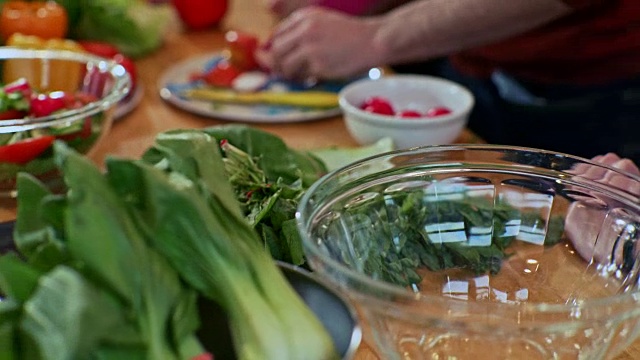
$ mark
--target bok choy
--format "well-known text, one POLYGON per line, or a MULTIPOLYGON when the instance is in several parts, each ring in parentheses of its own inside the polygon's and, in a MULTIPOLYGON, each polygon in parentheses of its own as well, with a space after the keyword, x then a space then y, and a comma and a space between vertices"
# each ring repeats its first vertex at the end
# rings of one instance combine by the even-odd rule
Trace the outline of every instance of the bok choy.
POLYGON ((241 212, 225 173, 217 140, 208 134, 179 134, 158 138, 155 147, 165 159, 154 165, 139 160, 108 159, 104 174, 88 160, 59 142, 54 145, 55 157, 69 191, 63 195, 52 194, 33 177, 22 173, 19 179, 18 219, 14 238, 21 257, 9 254, 0 257, 0 291, 5 297, 0 303, 0 343, 4 359, 190 359, 204 351, 196 335, 199 323, 207 321, 206 314, 197 314, 196 299, 205 297, 217 302, 228 316, 237 358, 242 359, 335 359, 339 357, 327 331, 286 280, 241 212))

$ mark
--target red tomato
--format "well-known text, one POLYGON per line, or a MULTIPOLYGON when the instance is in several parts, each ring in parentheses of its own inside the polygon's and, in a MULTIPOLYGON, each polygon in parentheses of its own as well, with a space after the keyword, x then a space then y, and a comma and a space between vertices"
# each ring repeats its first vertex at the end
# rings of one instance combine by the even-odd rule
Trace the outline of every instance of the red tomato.
POLYGON ((94 55, 103 57, 108 59, 112 59, 115 56, 120 53, 119 49, 110 43, 98 41, 90 41, 82 40, 78 41, 84 50, 94 55))
POLYGON ((231 87, 233 80, 239 76, 242 72, 233 65, 225 61, 220 61, 216 66, 206 73, 202 75, 202 79, 208 84, 213 86, 222 87, 231 87))
POLYGON ((21 119, 25 117, 26 113, 22 111, 13 109, 12 109, 0 112, 0 120, 4 120, 21 119))
POLYGON ((451 113, 451 111, 448 107, 434 107, 428 110, 426 114, 426 116, 430 117, 434 117, 446 115, 451 113))
POLYGON ((6 42, 11 35, 18 33, 25 35, 34 35, 44 39, 65 38, 68 28, 68 15, 65 7, 59 4, 55 1, 6 1, 1 5, 0 18, 0 33, 6 42))
POLYGON ((394 115, 395 111, 389 100, 385 98, 376 96, 366 99, 361 105, 361 109, 378 114, 387 115, 394 115))
POLYGON ((94 55, 114 60, 125 68, 130 75, 132 83, 132 91, 137 87, 137 69, 134 61, 121 53, 118 48, 111 44, 106 42, 96 41, 79 41, 84 50, 94 55))
POLYGON ((36 117, 42 117, 50 115, 54 112, 65 108, 67 103, 66 94, 61 91, 45 94, 38 94, 32 97, 30 101, 30 114, 36 117))
POLYGON ((411 118, 418 118, 423 116, 422 114, 414 110, 403 110, 405 111, 401 111, 399 114, 400 117, 411 118))
POLYGON ((205 353, 198 355, 190 359, 193 360, 213 360, 214 358, 212 354, 210 353, 205 353))
POLYGON ((49 148, 55 139, 55 137, 53 136, 48 135, 39 137, 26 139, 22 141, 7 145, 0 146, 0 162, 21 164, 25 164, 39 156, 42 153, 49 148))
POLYGON ((172 0, 173 5, 183 23, 189 28, 195 30, 199 30, 211 27, 219 23, 227 12, 228 4, 228 0, 172 0))
POLYGON ((229 31, 225 33, 225 51, 230 62, 239 69, 243 71, 248 71, 256 69, 260 66, 259 65, 255 57, 255 53, 259 44, 258 38, 250 34, 236 31, 229 31))
POLYGON ((27 98, 31 96, 32 92, 31 87, 26 78, 20 78, 4 86, 4 91, 7 93, 20 92, 23 96, 27 98))

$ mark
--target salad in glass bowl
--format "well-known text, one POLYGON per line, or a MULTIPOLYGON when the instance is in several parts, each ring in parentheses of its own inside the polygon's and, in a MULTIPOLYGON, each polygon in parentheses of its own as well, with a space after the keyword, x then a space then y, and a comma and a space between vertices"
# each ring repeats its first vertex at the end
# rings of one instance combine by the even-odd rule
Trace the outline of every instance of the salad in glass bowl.
POLYGON ((2 73, 2 85, 0 89, 0 198, 15 198, 15 179, 18 173, 27 172, 55 187, 59 178, 55 171, 52 148, 54 141, 63 141, 80 153, 87 155, 106 134, 113 120, 114 106, 130 92, 131 78, 125 68, 114 61, 87 54, 62 50, 31 50, 12 47, 0 47, 0 69, 2 73))

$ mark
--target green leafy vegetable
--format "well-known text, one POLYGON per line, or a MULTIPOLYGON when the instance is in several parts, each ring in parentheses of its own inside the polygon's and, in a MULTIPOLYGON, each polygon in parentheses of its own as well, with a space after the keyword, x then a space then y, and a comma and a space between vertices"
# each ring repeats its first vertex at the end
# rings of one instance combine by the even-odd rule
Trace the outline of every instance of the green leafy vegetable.
POLYGON ((97 40, 107 42, 114 45, 124 54, 134 58, 143 56, 156 49, 162 44, 164 33, 164 28, 170 17, 170 6, 154 6, 145 1, 117 0, 55 0, 65 7, 69 15, 70 31, 69 37, 76 39, 97 40))
POLYGON ((7 344, 10 359, 190 359, 204 351, 196 335, 201 319, 197 302, 202 296, 214 300, 221 306, 229 320, 238 359, 333 359, 338 357, 328 332, 293 289, 260 242, 257 233, 245 219, 227 178, 217 141, 206 133, 165 135, 158 138, 156 149, 165 161, 154 166, 141 161, 108 159, 104 175, 88 160, 62 143, 54 144, 56 162, 69 189, 65 195, 54 195, 31 175, 21 174, 19 178, 19 213, 14 238, 23 260, 11 254, 0 256, 0 293, 7 297, 0 302, 0 344, 7 344))
MULTIPOLYGON (((544 226, 544 221, 538 214, 524 213, 504 202, 494 203, 485 199, 469 198, 453 201, 424 202, 422 191, 394 196, 393 200, 386 196, 383 201, 367 204, 348 226, 354 233, 355 242, 363 245, 359 250, 361 266, 366 273, 374 274, 384 280, 405 286, 419 283, 421 278, 417 270, 423 267, 436 271, 458 268, 468 269, 475 273, 497 273, 508 256, 508 248, 515 238, 509 231, 507 222, 514 221, 544 226), (425 231, 424 224, 454 223, 460 226, 465 238, 476 235, 474 230, 491 228, 490 244, 483 246, 463 244, 458 241, 442 241, 447 234, 445 230, 425 231)), ((158 142, 144 154, 143 160, 162 168, 184 173, 192 179, 198 176, 205 179, 210 175, 187 169, 167 166, 169 155, 161 153, 160 144, 166 137, 197 138, 205 134, 213 135, 220 143, 226 173, 246 219, 257 231, 265 248, 277 259, 298 265, 305 265, 301 238, 295 223, 295 214, 300 199, 310 184, 329 169, 344 166, 349 159, 355 160, 389 150, 390 142, 384 139, 373 146, 355 149, 322 149, 306 152, 290 149, 280 138, 258 129, 240 125, 227 125, 197 130, 174 130, 158 135, 158 142)), ((563 230, 563 219, 552 217, 548 226, 545 244, 550 245, 560 241, 563 230)), ((173 151, 171 157, 175 163, 189 163, 191 157, 205 149, 195 148, 192 152, 173 151)))
MULTIPOLYGON (((275 259, 298 265, 305 263, 300 236, 294 218, 300 198, 305 190, 316 180, 327 171, 323 163, 309 153, 292 149, 276 136, 248 126, 229 125, 209 128, 202 130, 175 130, 157 135, 156 144, 143 155, 143 161, 184 174, 192 178, 199 177, 206 180, 216 174, 197 173, 187 167, 177 164, 189 164, 191 158, 202 152, 207 150, 196 148, 189 154, 183 147, 167 153, 162 148, 162 142, 169 138, 180 138, 193 143, 205 133, 221 143, 224 167, 232 187, 230 191, 236 195, 235 200, 240 203, 243 215, 260 235, 264 247, 269 249, 275 259), (171 159, 174 165, 170 168, 166 166, 171 159)), ((213 165, 209 164, 202 169, 211 169, 213 165)), ((209 188, 213 192, 222 190, 209 188)))
POLYGON ((331 340, 321 325, 274 266, 272 258, 261 246, 257 234, 245 219, 235 198, 233 190, 225 175, 202 176, 207 172, 218 171, 224 168, 216 139, 204 133, 190 132, 188 137, 185 133, 165 134, 157 139, 156 151, 164 153, 163 171, 169 171, 168 177, 157 176, 158 170, 140 164, 108 162, 109 172, 127 175, 126 184, 139 184, 129 188, 136 191, 120 194, 135 203, 155 245, 169 260, 191 286, 218 301, 229 316, 235 346, 240 358, 291 359, 307 358, 311 355, 319 359, 337 358, 331 340), (179 236, 182 242, 169 241, 179 236), (216 178, 225 180, 214 183, 210 183, 216 178), (180 208, 180 214, 175 212, 175 207, 180 208))
POLYGON ((337 232, 348 230, 350 241, 343 251, 342 259, 353 267, 382 280, 404 286, 418 285, 422 279, 417 270, 424 267, 434 272, 451 269, 466 269, 477 274, 491 273, 495 274, 500 271, 503 260, 509 256, 509 247, 517 236, 508 229, 508 222, 536 223, 543 227, 548 227, 544 245, 553 245, 560 241, 563 231, 563 218, 553 216, 547 225, 540 215, 525 213, 503 202, 494 203, 483 198, 467 197, 455 200, 425 201, 422 190, 386 196, 382 199, 364 202, 350 208, 348 215, 341 216, 339 224, 326 224, 326 232, 317 235, 322 237, 343 236, 337 232), (461 240, 471 238, 475 235, 490 236, 490 244, 473 245, 461 240), (478 234, 479 229, 487 229, 484 234, 478 234))

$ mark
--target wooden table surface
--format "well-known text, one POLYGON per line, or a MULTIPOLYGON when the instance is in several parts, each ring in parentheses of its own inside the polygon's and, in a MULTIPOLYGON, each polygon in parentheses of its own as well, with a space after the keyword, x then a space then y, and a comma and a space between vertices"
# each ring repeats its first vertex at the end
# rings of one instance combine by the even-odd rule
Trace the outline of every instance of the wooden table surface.
MULTIPOLYGON (((139 105, 131 113, 114 123, 108 137, 97 148, 92 158, 100 165, 106 156, 138 157, 151 145, 156 134, 166 130, 182 128, 200 128, 227 123, 216 119, 202 117, 188 113, 167 104, 159 97, 157 80, 166 69, 177 63, 190 57, 221 49, 223 45, 223 35, 225 31, 231 29, 251 32, 265 39, 276 22, 265 9, 262 0, 235 0, 230 2, 230 8, 224 22, 217 28, 205 31, 191 32, 182 30, 177 20, 169 24, 165 42, 162 47, 152 54, 136 61, 140 84, 144 90, 144 95, 139 105)), ((357 146, 349 135, 340 116, 307 122, 282 124, 251 124, 254 126, 281 136, 288 145, 298 148, 314 148, 332 146, 357 146)), ((640 359, 640 340, 620 356, 616 360, 640 359)), ((379 359, 365 344, 356 356, 358 360, 368 360, 379 359)), ((471 133, 465 132, 457 141, 462 143, 479 141, 471 133)))

